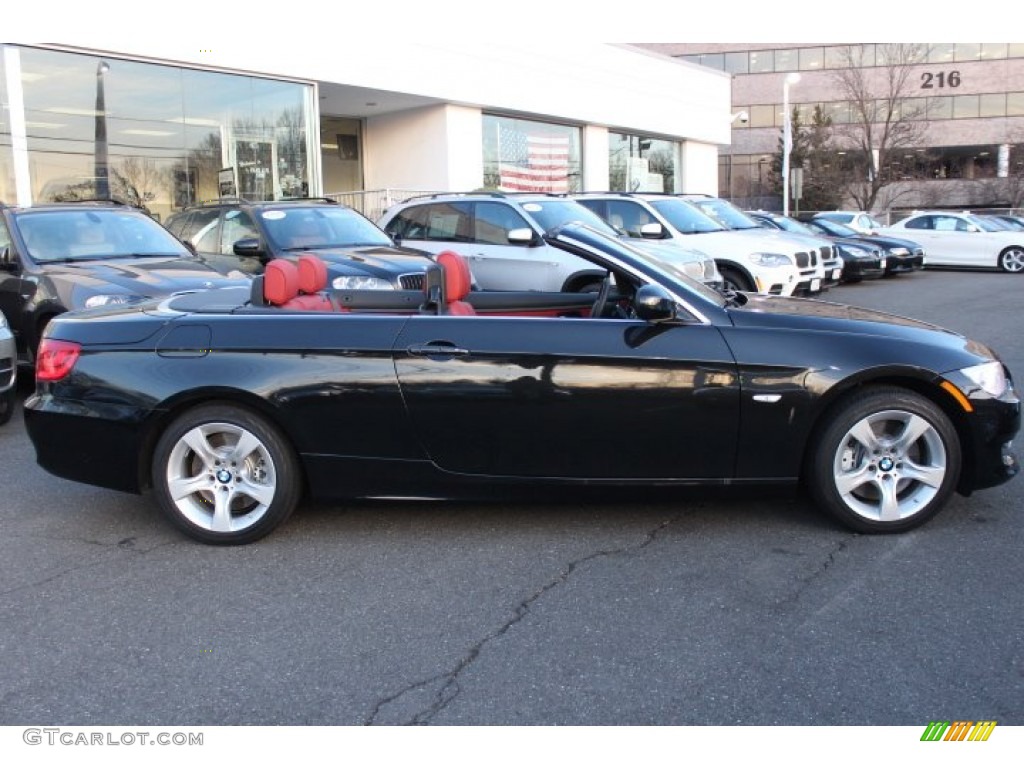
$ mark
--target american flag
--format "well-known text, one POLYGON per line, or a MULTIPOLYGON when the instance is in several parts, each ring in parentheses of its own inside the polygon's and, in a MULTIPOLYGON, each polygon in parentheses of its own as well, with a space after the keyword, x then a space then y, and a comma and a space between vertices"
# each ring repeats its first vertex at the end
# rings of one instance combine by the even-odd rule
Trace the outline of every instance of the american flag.
POLYGON ((518 134, 511 136, 507 133, 502 136, 502 156, 511 160, 499 162, 500 190, 505 191, 568 193, 569 189, 569 136, 518 134))

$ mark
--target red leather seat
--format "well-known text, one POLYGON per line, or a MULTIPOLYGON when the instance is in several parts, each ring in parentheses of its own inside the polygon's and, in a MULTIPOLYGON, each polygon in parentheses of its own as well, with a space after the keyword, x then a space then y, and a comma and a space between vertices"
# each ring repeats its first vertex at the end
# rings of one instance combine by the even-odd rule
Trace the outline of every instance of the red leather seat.
POLYGON ((304 294, 299 292, 306 288, 312 288, 318 285, 322 288, 326 286, 327 273, 325 265, 317 257, 311 257, 317 264, 307 262, 304 267, 302 258, 298 265, 285 259, 275 259, 267 264, 263 277, 263 296, 268 305, 290 309, 330 311, 333 306, 325 293, 304 294))
POLYGON ((461 255, 453 251, 443 251, 437 255, 435 260, 442 268, 444 272, 446 306, 443 310, 444 314, 459 315, 475 315, 476 311, 472 305, 465 300, 471 290, 472 284, 472 276, 467 262, 461 255))
POLYGON ((329 311, 333 308, 329 297, 325 292, 328 282, 328 273, 327 268, 323 261, 315 255, 305 254, 299 256, 297 265, 298 275, 298 287, 300 295, 291 300, 288 304, 288 308, 297 308, 314 310, 329 311))
POLYGON ((299 287, 299 278, 298 269, 294 263, 284 259, 274 259, 267 264, 263 277, 263 295, 267 304, 273 306, 284 306, 298 295, 299 287))

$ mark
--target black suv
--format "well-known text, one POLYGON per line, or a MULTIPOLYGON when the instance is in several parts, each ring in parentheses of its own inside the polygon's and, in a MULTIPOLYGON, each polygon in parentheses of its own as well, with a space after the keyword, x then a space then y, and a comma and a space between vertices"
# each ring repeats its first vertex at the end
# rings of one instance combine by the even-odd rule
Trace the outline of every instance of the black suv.
POLYGON ((338 289, 422 289, 425 270, 432 262, 426 251, 398 247, 387 234, 357 211, 329 199, 309 199, 256 202, 239 199, 226 199, 185 209, 169 217, 165 225, 172 234, 189 244, 213 267, 226 272, 236 268, 251 275, 261 274, 267 262, 275 258, 293 258, 301 252, 313 252, 326 263, 332 288, 338 289))
POLYGON ((43 329, 51 318, 65 311, 132 302, 185 290, 251 284, 251 280, 239 271, 227 276, 204 263, 149 215, 138 209, 110 201, 87 201, 16 207, 0 204, 0 309, 7 318, 16 341, 20 362, 31 363, 43 329))

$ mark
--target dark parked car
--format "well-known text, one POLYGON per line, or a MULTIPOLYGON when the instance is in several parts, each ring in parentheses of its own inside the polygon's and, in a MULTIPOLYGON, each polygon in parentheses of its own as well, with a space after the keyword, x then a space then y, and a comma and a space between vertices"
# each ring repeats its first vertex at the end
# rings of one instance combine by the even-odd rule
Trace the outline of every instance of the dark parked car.
POLYGON ((28 207, 0 206, 0 308, 7 318, 24 361, 31 362, 44 326, 55 316, 68 310, 128 303, 183 290, 249 284, 249 278, 238 272, 227 276, 205 264, 147 214, 135 208, 111 202, 46 203, 28 207))
POLYGON ((886 260, 885 272, 886 276, 917 271, 924 268, 926 259, 925 251, 922 245, 914 241, 881 234, 864 234, 840 222, 819 215, 803 222, 811 229, 823 235, 861 241, 866 244, 880 248, 886 260))
POLYGON ((16 398, 17 357, 15 342, 4 315, 0 312, 0 425, 7 423, 10 419, 15 408, 16 398))
POLYGON ((858 240, 852 237, 840 238, 812 228, 790 217, 766 211, 746 211, 747 215, 764 226, 796 234, 802 234, 830 240, 843 260, 841 282, 857 282, 865 279, 885 276, 886 259, 879 247, 858 240))
POLYGON ((224 271, 239 269, 250 274, 260 274, 271 259, 284 257, 293 258, 298 254, 313 252, 326 262, 333 287, 340 289, 421 289, 424 270, 432 263, 426 251, 396 246, 390 237, 358 211, 328 199, 311 199, 259 202, 231 199, 185 209, 169 217, 165 225, 176 236, 189 243, 213 266, 224 271))
POLYGON ((283 259, 268 264, 261 292, 230 289, 184 295, 146 304, 68 313, 50 323, 40 352, 35 391, 25 402, 25 421, 41 467, 58 476, 133 493, 152 488, 162 514, 185 533, 205 543, 236 544, 258 540, 288 517, 302 497, 485 497, 550 487, 804 484, 819 507, 857 531, 883 533, 909 530, 936 515, 956 490, 964 494, 1005 482, 1019 470, 1010 444, 1020 425, 1020 407, 1009 373, 995 353, 977 342, 925 323, 829 302, 747 294, 727 297, 649 259, 626 242, 576 223, 546 234, 548 243, 594 264, 608 275, 597 293, 471 292, 467 265, 455 254, 439 255, 426 274, 424 291, 325 291, 305 278, 320 271, 310 258, 307 276, 283 259))

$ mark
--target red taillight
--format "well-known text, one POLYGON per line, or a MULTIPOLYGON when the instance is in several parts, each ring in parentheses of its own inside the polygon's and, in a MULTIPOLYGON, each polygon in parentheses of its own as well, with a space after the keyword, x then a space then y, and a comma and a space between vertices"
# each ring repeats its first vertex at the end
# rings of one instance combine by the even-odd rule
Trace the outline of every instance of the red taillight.
POLYGON ((81 347, 79 343, 49 339, 43 339, 40 344, 37 353, 35 377, 37 381, 57 381, 65 377, 73 368, 80 354, 81 347))

